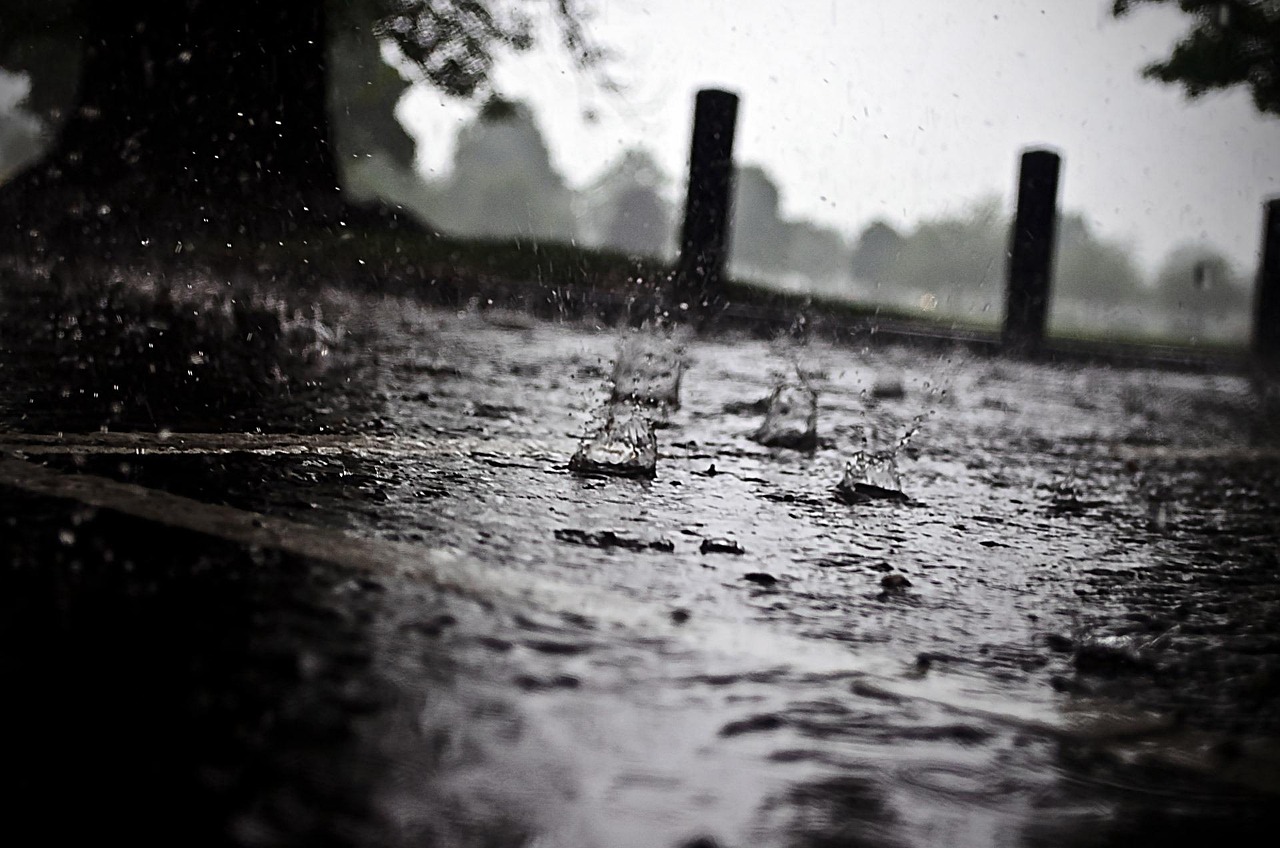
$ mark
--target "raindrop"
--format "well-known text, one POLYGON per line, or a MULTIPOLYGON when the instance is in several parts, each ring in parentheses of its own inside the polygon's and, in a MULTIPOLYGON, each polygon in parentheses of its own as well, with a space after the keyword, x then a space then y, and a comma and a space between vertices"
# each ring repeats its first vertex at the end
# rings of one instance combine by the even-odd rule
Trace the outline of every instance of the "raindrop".
POLYGON ((570 460, 569 469, 576 473, 592 475, 598 474, 633 477, 652 477, 656 475, 657 445, 653 423, 635 407, 614 406, 610 411, 604 426, 584 442, 570 460))
POLYGON ((834 489, 837 499, 847 503, 860 503, 876 499, 906 500, 907 496, 902 491, 901 477, 896 465, 896 450, 877 453, 858 450, 850 461, 846 462, 843 476, 834 489))
POLYGON ((657 334, 639 333, 627 339, 620 345, 612 376, 612 400, 616 402, 628 402, 668 409, 678 409, 680 405, 680 387, 685 365, 683 351, 675 341, 657 334))

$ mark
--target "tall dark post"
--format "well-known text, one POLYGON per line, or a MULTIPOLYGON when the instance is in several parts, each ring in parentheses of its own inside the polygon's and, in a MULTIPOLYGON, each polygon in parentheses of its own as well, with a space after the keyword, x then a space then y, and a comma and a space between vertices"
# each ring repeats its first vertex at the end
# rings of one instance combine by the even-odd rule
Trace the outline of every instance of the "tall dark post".
POLYGON ((714 296, 722 281, 727 253, 727 239, 733 169, 732 152, 739 98, 734 94, 719 90, 700 90, 697 95, 691 147, 687 196, 676 279, 679 295, 699 304, 714 296))
POLYGON ((1057 195, 1061 157, 1052 151, 1032 149, 1024 152, 1021 158, 1017 210, 1010 236, 1007 281, 1006 313, 1002 336, 1002 347, 1006 352, 1035 353, 1041 348, 1044 339, 1050 291, 1057 209, 1057 195))
POLYGON ((1280 198, 1272 198, 1265 205, 1262 257, 1256 287, 1253 345, 1255 354, 1270 365, 1280 366, 1280 198))

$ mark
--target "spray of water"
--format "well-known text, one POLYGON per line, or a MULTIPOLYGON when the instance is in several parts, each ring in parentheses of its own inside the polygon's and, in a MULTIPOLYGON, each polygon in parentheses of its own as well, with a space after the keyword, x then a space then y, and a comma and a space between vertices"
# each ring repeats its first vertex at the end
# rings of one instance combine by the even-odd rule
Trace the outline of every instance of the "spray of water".
MULTIPOLYGON (((862 430, 861 447, 855 450, 845 463, 842 476, 834 491, 839 499, 852 503, 881 498, 904 500, 908 497, 903 491, 902 475, 898 467, 898 459, 921 431, 925 423, 936 411, 936 406, 947 396, 947 390, 927 380, 922 383, 927 400, 926 407, 910 419, 895 438, 888 442, 888 447, 875 446, 877 429, 868 420, 862 430)), ((906 392, 873 394, 875 400, 886 396, 899 401, 906 392)), ((865 402, 868 398, 868 392, 864 389, 860 394, 865 402)))
POLYGON ((581 474, 650 478, 656 476, 657 444, 653 422, 640 407, 629 404, 613 404, 603 425, 585 440, 569 461, 569 470, 581 474))

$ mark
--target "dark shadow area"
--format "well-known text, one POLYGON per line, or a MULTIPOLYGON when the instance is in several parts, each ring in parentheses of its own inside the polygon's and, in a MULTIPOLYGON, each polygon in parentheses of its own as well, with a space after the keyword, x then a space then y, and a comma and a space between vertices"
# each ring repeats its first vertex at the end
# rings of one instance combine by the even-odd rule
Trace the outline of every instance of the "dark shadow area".
POLYGON ((1081 607, 1081 630, 1072 654, 1073 673, 1067 687, 1149 709, 1172 711, 1185 726, 1224 732, 1235 739, 1280 734, 1280 565, 1275 544, 1280 528, 1280 486, 1275 461, 1195 460, 1147 460, 1142 471, 1150 497, 1148 512, 1135 527, 1133 517, 1113 516, 1120 540, 1136 549, 1131 569, 1108 564, 1083 570, 1092 603, 1081 607))
POLYGON ((365 427, 377 411, 370 363, 357 359, 358 341, 347 332, 342 316, 303 290, 268 289, 221 281, 209 275, 193 273, 161 278, 141 271, 112 272, 101 268, 56 266, 47 278, 35 272, 24 280, 10 278, 0 296, 0 370, 10 391, 1 405, 9 426, 32 432, 92 432, 100 429, 152 431, 307 431, 365 427))
MULTIPOLYGON (((66 472, 97 475, 202 501, 328 527, 364 529, 390 523, 385 515, 391 494, 428 506, 435 499, 447 496, 452 486, 465 484, 465 477, 447 472, 410 475, 401 465, 385 460, 363 458, 347 453, 338 456, 290 455, 270 457, 235 451, 227 454, 165 456, 95 455, 43 455, 39 458, 44 465, 66 472)), ((439 520, 423 515, 422 526, 429 526, 439 520)))
POLYGON ((1165 846, 1210 843, 1245 847, 1271 845, 1280 820, 1272 795, 1258 793, 1200 774, 1151 763, 1125 761, 1105 751, 1086 745, 1064 743, 1060 749, 1062 780, 1055 798, 1031 821, 1022 843, 1027 848, 1083 848, 1090 845, 1099 848, 1161 848, 1165 846))
POLYGON ((793 834, 787 844, 793 848, 895 848, 901 844, 894 835, 897 819, 880 796, 880 792, 872 781, 855 775, 843 775, 794 787, 786 800, 794 817, 788 825, 793 834))
MULTIPOLYGON (((396 841, 370 799, 389 764, 368 739, 373 716, 408 707, 403 693, 377 666, 372 632, 378 586, 337 569, 270 552, 247 550, 194 534, 0 488, 3 528, 0 545, 0 626, 7 649, 0 654, 6 693, 2 704, 11 828, 48 844, 79 844, 110 836, 131 845, 383 845, 396 841)), ((424 685, 448 676, 448 661, 427 653, 420 660, 424 685)))

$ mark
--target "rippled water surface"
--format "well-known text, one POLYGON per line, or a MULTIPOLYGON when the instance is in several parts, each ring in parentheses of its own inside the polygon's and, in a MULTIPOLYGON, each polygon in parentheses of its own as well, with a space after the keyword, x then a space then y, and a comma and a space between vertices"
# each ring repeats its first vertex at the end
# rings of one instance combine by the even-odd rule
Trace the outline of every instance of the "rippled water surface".
MULTIPOLYGON (((370 790, 401 835, 429 831, 444 843, 554 846, 755 845, 1129 845, 1191 832, 1247 836, 1274 822, 1280 752, 1280 426, 1243 377, 990 361, 964 353, 733 339, 647 339, 644 350, 680 348, 679 403, 645 405, 657 433, 658 461, 653 479, 574 475, 569 458, 610 415, 620 332, 381 306, 363 335, 369 366, 347 385, 368 416, 338 423, 332 440, 308 450, 307 435, 206 449, 178 440, 110 453, 105 435, 78 454, 49 449, 44 461, 276 516, 453 554, 540 593, 493 602, 445 597, 401 576, 380 576, 366 600, 371 663, 405 694, 375 734, 387 765, 370 790), (766 417, 762 402, 799 373, 818 395, 817 438, 809 451, 767 446, 754 439, 766 417), (892 455, 904 497, 845 503, 833 490, 859 451, 892 455), (426 688, 419 665, 428 644, 455 672, 426 688)), ((674 356, 660 356, 670 385, 674 356)))

